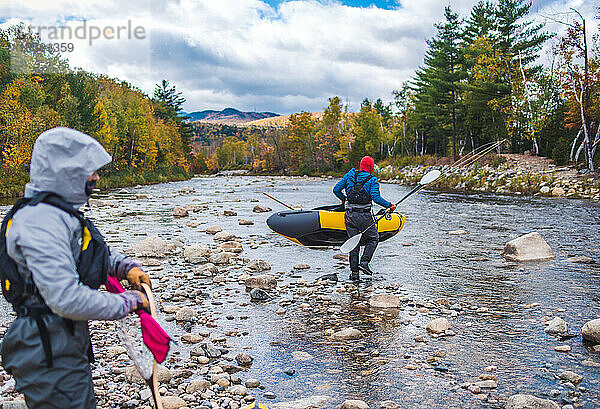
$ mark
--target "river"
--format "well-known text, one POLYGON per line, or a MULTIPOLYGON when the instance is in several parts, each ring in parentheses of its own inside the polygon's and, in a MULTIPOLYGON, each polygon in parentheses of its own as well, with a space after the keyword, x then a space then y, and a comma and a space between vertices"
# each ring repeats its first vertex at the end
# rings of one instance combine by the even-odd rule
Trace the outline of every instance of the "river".
MULTIPOLYGON (((116 207, 102 207, 90 212, 112 247, 122 250, 149 235, 159 235, 166 240, 179 239, 185 243, 212 243, 212 237, 200 230, 216 224, 240 237, 244 248, 243 257, 268 260, 274 272, 281 272, 282 296, 292 301, 284 315, 276 314, 279 298, 267 303, 252 303, 241 285, 231 281, 221 286, 192 275, 193 267, 178 259, 164 263, 152 273, 164 277, 156 291, 159 302, 186 305, 182 300, 172 301, 178 280, 188 280, 190 288, 201 289, 206 299, 199 311, 210 316, 216 327, 206 328, 196 325, 192 330, 208 329, 214 338, 236 329, 242 336, 226 337, 233 356, 242 350, 255 357, 251 368, 240 377, 260 379, 265 392, 274 393, 276 402, 317 395, 330 397, 325 407, 337 408, 345 398, 359 398, 377 408, 379 402, 391 400, 403 407, 501 407, 503 399, 515 393, 528 393, 585 408, 600 407, 600 368, 582 364, 584 360, 600 362, 600 356, 581 343, 581 327, 586 321, 600 317, 600 269, 597 264, 578 264, 564 261, 570 255, 585 255, 600 261, 600 205, 589 201, 475 194, 458 194, 424 190, 403 203, 399 210, 406 216, 406 226, 397 236, 380 244, 371 266, 376 275, 356 288, 348 283, 348 267, 332 256, 339 253, 337 249, 315 250, 301 247, 270 231, 265 222, 270 213, 252 213, 255 204, 267 205, 275 211, 285 209, 260 193, 264 191, 290 204, 307 209, 336 202, 332 194, 333 179, 233 176, 229 177, 200 177, 188 181, 116 190, 97 198, 114 202, 116 207), (556 261, 521 264, 507 263, 499 256, 506 242, 532 230, 540 233, 554 250, 556 261), (456 336, 429 338, 423 327, 438 315, 420 311, 429 300, 447 299, 450 305, 461 304, 459 315, 451 321, 456 336), (400 312, 384 312, 367 308, 369 295, 392 291, 412 300, 400 312), (337 271, 341 281, 329 289, 318 288, 314 295, 298 296, 295 284, 300 277, 312 283, 318 276, 337 271), (484 394, 475 395, 459 385, 476 380, 491 365, 497 366, 498 387, 484 394), (564 318, 574 338, 562 341, 545 334, 543 320, 556 316, 564 318), (332 342, 328 331, 351 326, 366 334, 360 341, 332 342), (173 207, 188 204, 207 205, 208 209, 177 220, 172 216, 173 207), (565 369, 583 375, 584 381, 571 391, 556 378, 565 369), (291 269, 297 263, 309 263, 312 268, 298 272, 291 269), (555 345, 571 345, 570 353, 554 351, 555 345), (239 218, 254 220, 253 226, 238 226, 239 218), (222 216, 223 210, 235 210, 237 217, 222 216), (319 301, 332 299, 327 308, 320 308, 319 301), (416 335, 425 335, 426 343, 413 341, 416 335), (311 304, 312 309, 297 307, 302 301, 311 304), (181 194, 183 188, 192 188, 195 193, 181 194), (291 376, 282 371, 291 367, 296 372, 291 376), (466 234, 448 234, 461 228, 466 234), (192 221, 200 225, 194 228, 186 225, 192 221)), ((179 343, 170 365, 184 368, 191 346, 179 343)), ((409 188, 382 183, 382 196, 395 201, 409 188)), ((186 331, 174 321, 166 322, 167 329, 177 339, 186 331)), ((6 323, 11 319, 3 300, 0 305, 0 322, 6 323)), ((264 402, 262 390, 255 390, 254 394, 264 402)))

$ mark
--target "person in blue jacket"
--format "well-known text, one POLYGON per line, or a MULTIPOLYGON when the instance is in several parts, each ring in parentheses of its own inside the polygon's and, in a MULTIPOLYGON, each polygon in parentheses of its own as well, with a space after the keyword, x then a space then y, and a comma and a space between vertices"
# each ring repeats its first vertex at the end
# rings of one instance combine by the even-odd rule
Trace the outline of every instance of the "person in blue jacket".
POLYGON ((371 207, 374 202, 391 211, 395 210, 395 205, 381 197, 379 183, 376 177, 372 175, 374 168, 374 161, 372 157, 364 156, 360 163, 360 170, 351 169, 333 188, 333 192, 342 202, 345 207, 345 221, 347 233, 351 237, 362 232, 363 234, 360 244, 364 246, 364 251, 359 264, 359 257, 360 245, 350 252, 349 257, 351 274, 350 279, 355 281, 359 280, 359 270, 369 275, 373 274, 369 265, 379 241, 377 226, 373 225, 369 227, 374 221, 371 207))

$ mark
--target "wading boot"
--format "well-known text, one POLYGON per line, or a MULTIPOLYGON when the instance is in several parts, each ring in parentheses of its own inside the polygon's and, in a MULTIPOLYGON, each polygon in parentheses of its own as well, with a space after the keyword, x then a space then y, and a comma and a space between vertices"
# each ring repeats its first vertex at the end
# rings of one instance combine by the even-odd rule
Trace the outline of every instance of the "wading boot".
POLYGON ((351 272, 350 276, 349 277, 350 280, 353 281, 359 281, 359 273, 357 272, 351 272))
POLYGON ((368 264, 369 263, 360 263, 358 267, 359 271, 360 271, 368 275, 373 275, 373 273, 368 264))

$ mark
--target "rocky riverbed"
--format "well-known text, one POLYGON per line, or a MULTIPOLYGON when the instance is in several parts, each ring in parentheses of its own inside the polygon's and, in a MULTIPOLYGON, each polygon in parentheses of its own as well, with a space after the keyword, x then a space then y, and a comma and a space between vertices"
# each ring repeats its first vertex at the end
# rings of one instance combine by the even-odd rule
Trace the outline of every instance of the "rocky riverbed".
MULTIPOLYGON (((542 407, 591 408, 600 406, 600 348, 582 340, 582 328, 594 335, 594 319, 600 317, 599 233, 600 207, 591 201, 422 192, 403 205, 407 226, 396 237, 381 243, 372 266, 377 275, 357 285, 348 281, 347 259, 335 249, 315 250, 300 247, 269 231, 264 222, 270 213, 283 208, 260 194, 265 191, 287 202, 307 208, 334 202, 331 194, 332 180, 316 178, 252 177, 201 177, 182 182, 120 190, 94 198, 89 216, 96 220, 111 246, 138 258, 152 277, 161 320, 177 342, 159 374, 166 408, 239 408, 257 399, 271 408, 367 408, 427 407, 431 408, 532 407, 536 395, 542 407), (555 260, 537 263, 507 262, 500 256, 506 242, 534 230, 540 232, 557 256, 555 260)), ((100 408, 142 408, 150 405, 149 392, 129 362, 116 337, 114 322, 91 323, 97 361, 92 368, 100 408)), ((20 407, 12 378, 0 370, 0 400, 7 407, 20 407)), ((391 199, 401 196, 407 188, 384 183, 381 194, 391 199)), ((4 302, 0 306, 0 335, 13 318, 4 302)))
MULTIPOLYGON (((573 166, 555 166, 552 160, 546 158, 527 155, 513 154, 504 154, 499 156, 504 162, 494 165, 493 164, 464 166, 438 166, 443 176, 436 184, 438 188, 461 192, 485 192, 499 194, 528 195, 547 197, 562 197, 588 199, 600 202, 600 173, 590 173, 585 169, 579 171, 573 166)), ((389 183, 406 184, 415 183, 424 172, 425 166, 409 166, 398 168, 391 166, 386 166, 380 170, 380 179, 389 183)))

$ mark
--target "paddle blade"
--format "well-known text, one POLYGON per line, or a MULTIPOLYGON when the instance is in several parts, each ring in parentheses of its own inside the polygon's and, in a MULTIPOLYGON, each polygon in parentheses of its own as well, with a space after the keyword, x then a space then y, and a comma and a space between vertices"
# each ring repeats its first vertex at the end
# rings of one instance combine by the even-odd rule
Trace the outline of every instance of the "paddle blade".
POLYGON ((348 253, 350 252, 359 244, 362 234, 356 234, 358 235, 353 236, 341 245, 340 250, 343 253, 348 253))
POLYGON ((441 173, 439 170, 432 170, 423 176, 419 183, 421 185, 426 185, 436 180, 440 177, 441 173))

